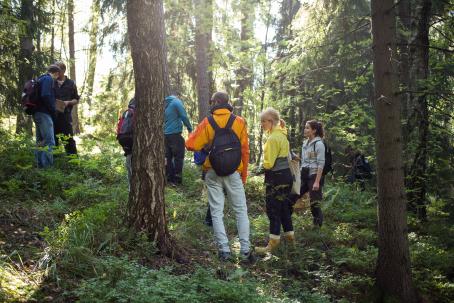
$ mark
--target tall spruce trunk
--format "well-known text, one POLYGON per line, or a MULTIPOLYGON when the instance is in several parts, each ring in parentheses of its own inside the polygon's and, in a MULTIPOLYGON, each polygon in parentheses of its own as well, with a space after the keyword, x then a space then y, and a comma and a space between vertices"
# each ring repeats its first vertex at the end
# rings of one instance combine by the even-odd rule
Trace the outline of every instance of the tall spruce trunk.
POLYGON ((194 0, 196 30, 195 40, 196 54, 196 81, 198 101, 198 115, 199 123, 209 112, 210 91, 212 82, 211 59, 212 58, 211 51, 212 32, 213 22, 213 4, 212 0, 194 0))
POLYGON ((417 302, 417 296, 412 281, 407 233, 406 210, 406 202, 404 190, 404 180, 402 154, 402 141, 400 115, 401 106, 398 94, 398 81, 396 65, 396 20, 393 0, 371 0, 373 47, 373 67, 375 86, 376 132, 377 167, 378 205, 378 244, 379 248, 376 273, 376 282, 383 295, 384 299, 392 297, 407 303, 417 302))
MULTIPOLYGON (((19 79, 18 88, 21 90, 26 81, 31 79, 35 76, 32 64, 32 58, 34 50, 33 40, 34 34, 33 16, 34 8, 33 0, 21 0, 20 20, 24 23, 25 27, 20 39, 19 65, 19 74, 18 81, 19 79)), ((32 121, 31 117, 26 115, 22 110, 17 116, 16 125, 16 133, 26 133, 30 135, 32 134, 32 121)), ((21 92, 18 92, 18 98, 21 98, 21 92)))
MULTIPOLYGON (((70 78, 76 83, 76 65, 75 55, 74 32, 74 0, 68 0, 67 4, 68 14, 68 31, 69 53, 69 66, 70 78)), ((77 104, 73 106, 72 113, 72 124, 73 130, 75 134, 79 134, 81 132, 81 128, 79 123, 78 108, 77 104)))
POLYGON ((412 94, 412 103, 414 107, 411 119, 413 123, 416 135, 414 137, 416 149, 410 169, 409 173, 408 188, 408 198, 409 206, 418 216, 423 221, 427 220, 426 204, 428 151, 429 127, 429 114, 427 100, 427 86, 426 81, 428 77, 429 65, 429 23, 431 15, 431 0, 420 0, 416 3, 415 24, 415 35, 411 42, 411 56, 412 60, 411 75, 414 91, 412 94))
POLYGON ((173 255, 173 245, 167 227, 164 198, 165 173, 164 168, 164 135, 162 129, 164 121, 164 98, 168 89, 167 64, 165 48, 165 36, 163 14, 163 1, 129 0, 127 4, 127 12, 128 32, 133 63, 135 82, 135 93, 137 104, 132 163, 133 171, 129 198, 127 219, 131 227, 140 232, 145 232, 156 244, 159 250, 166 255, 173 255))
POLYGON ((89 36, 89 52, 87 77, 86 88, 86 92, 87 102, 90 108, 92 104, 92 99, 94 84, 94 80, 96 71, 97 57, 97 38, 99 27, 100 4, 99 1, 101 0, 93 0, 91 10, 91 19, 90 17, 91 26, 89 36))

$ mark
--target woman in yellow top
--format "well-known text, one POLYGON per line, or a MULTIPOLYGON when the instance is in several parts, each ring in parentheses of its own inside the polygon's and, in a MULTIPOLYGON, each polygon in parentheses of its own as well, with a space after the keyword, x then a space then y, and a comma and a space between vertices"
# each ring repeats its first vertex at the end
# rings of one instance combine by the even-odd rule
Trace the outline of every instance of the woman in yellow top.
POLYGON ((287 138, 287 132, 284 121, 280 119, 278 111, 272 108, 268 108, 261 113, 261 126, 268 136, 264 146, 264 158, 263 167, 265 171, 266 199, 266 211, 270 222, 269 229, 269 241, 267 247, 256 247, 256 254, 263 254, 271 251, 279 245, 280 241, 280 231, 282 226, 286 240, 294 244, 294 234, 291 216, 292 212, 292 207, 289 198, 293 181, 288 161, 289 146, 289 142, 287 138))

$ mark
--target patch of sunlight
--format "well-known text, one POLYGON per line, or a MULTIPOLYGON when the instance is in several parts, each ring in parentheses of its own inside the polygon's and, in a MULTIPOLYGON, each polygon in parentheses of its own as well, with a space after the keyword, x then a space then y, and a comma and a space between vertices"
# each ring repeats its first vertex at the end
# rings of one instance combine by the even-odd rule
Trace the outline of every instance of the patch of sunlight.
POLYGON ((44 270, 40 271, 39 270, 29 271, 22 269, 19 270, 8 263, 0 261, 0 300, 3 302, 26 302, 30 300, 35 292, 40 288, 44 275, 44 270))

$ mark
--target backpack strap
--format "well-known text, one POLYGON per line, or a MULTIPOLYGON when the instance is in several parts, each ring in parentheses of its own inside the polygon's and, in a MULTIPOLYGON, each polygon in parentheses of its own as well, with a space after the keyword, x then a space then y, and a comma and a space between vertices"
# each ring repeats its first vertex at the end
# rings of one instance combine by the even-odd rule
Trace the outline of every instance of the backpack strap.
POLYGON ((322 141, 323 144, 323 141, 322 140, 318 140, 316 141, 315 141, 313 146, 314 152, 315 154, 316 150, 316 146, 317 142, 322 141))
POLYGON ((215 132, 220 129, 216 122, 215 121, 213 116, 211 115, 210 115, 207 117, 210 124, 213 128, 215 131, 215 132))
MULTIPOLYGON (((213 116, 211 115, 207 117, 210 124, 213 128, 216 131, 220 129, 220 128, 216 122, 215 121, 213 116)), ((237 117, 233 114, 231 114, 227 123, 224 129, 231 129, 232 126, 236 118, 237 117)))
POLYGON ((231 114, 227 123, 225 127, 227 129, 231 129, 234 122, 236 118, 237 117, 233 114, 231 114))

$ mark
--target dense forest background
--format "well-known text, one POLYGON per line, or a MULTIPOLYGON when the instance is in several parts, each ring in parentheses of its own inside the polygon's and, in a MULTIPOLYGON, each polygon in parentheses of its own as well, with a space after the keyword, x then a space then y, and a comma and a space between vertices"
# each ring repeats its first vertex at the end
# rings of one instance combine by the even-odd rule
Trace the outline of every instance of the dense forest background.
MULTIPOLYGON (((381 100, 374 90, 378 87, 374 67, 379 43, 370 33, 387 28, 373 27, 374 17, 381 11, 368 0, 230 0, 165 0, 163 6, 166 93, 180 95, 194 126, 206 115, 210 95, 217 90, 226 90, 232 98, 235 113, 243 116, 248 122, 252 168, 261 162, 263 136, 258 115, 265 108, 271 106, 279 110, 287 123, 291 148, 300 152, 305 121, 315 118, 323 122, 334 158, 334 172, 327 177, 326 197, 323 206, 328 222, 321 230, 311 230, 307 206, 295 214, 299 242, 295 250, 282 248, 277 254, 250 267, 219 264, 211 252, 215 250, 209 228, 202 225, 207 198, 197 169, 190 161, 192 154, 188 153, 183 188, 165 188, 165 202, 168 231, 185 257, 177 262, 158 254, 163 248, 149 240, 147 233, 133 233, 124 220, 130 206, 121 149, 115 140, 115 127, 120 114, 140 87, 135 79, 131 47, 147 47, 132 41, 131 26, 141 23, 129 13, 140 1, 104 0, 0 0, 0 6, 0 194, 0 285, 0 299, 5 301, 108 302, 215 302, 369 302, 380 299, 380 273, 375 271, 381 240, 377 211, 380 207, 380 187, 375 174, 364 193, 344 181, 351 169, 346 147, 361 151, 378 171, 377 155, 384 143, 378 141, 376 111, 381 100), (78 158, 59 157, 53 169, 44 171, 33 168, 32 119, 20 110, 20 93, 26 80, 43 74, 47 66, 57 60, 67 62, 69 78, 76 80, 82 99, 72 116, 80 153, 78 158)), ((400 104, 399 128, 389 130, 401 133, 402 168, 404 175, 407 230, 412 276, 420 302, 450 302, 454 296, 454 145, 453 140, 454 76, 454 3, 450 0, 401 0, 383 2, 391 3, 393 36, 392 74, 396 88, 392 95, 400 104)), ((252 240, 257 246, 266 238, 267 220, 265 215, 263 178, 254 175, 246 186, 252 226, 252 240)), ((227 209, 227 229, 234 235, 234 214, 227 209)), ((142 131, 155 132, 162 130, 158 127, 142 131)))

